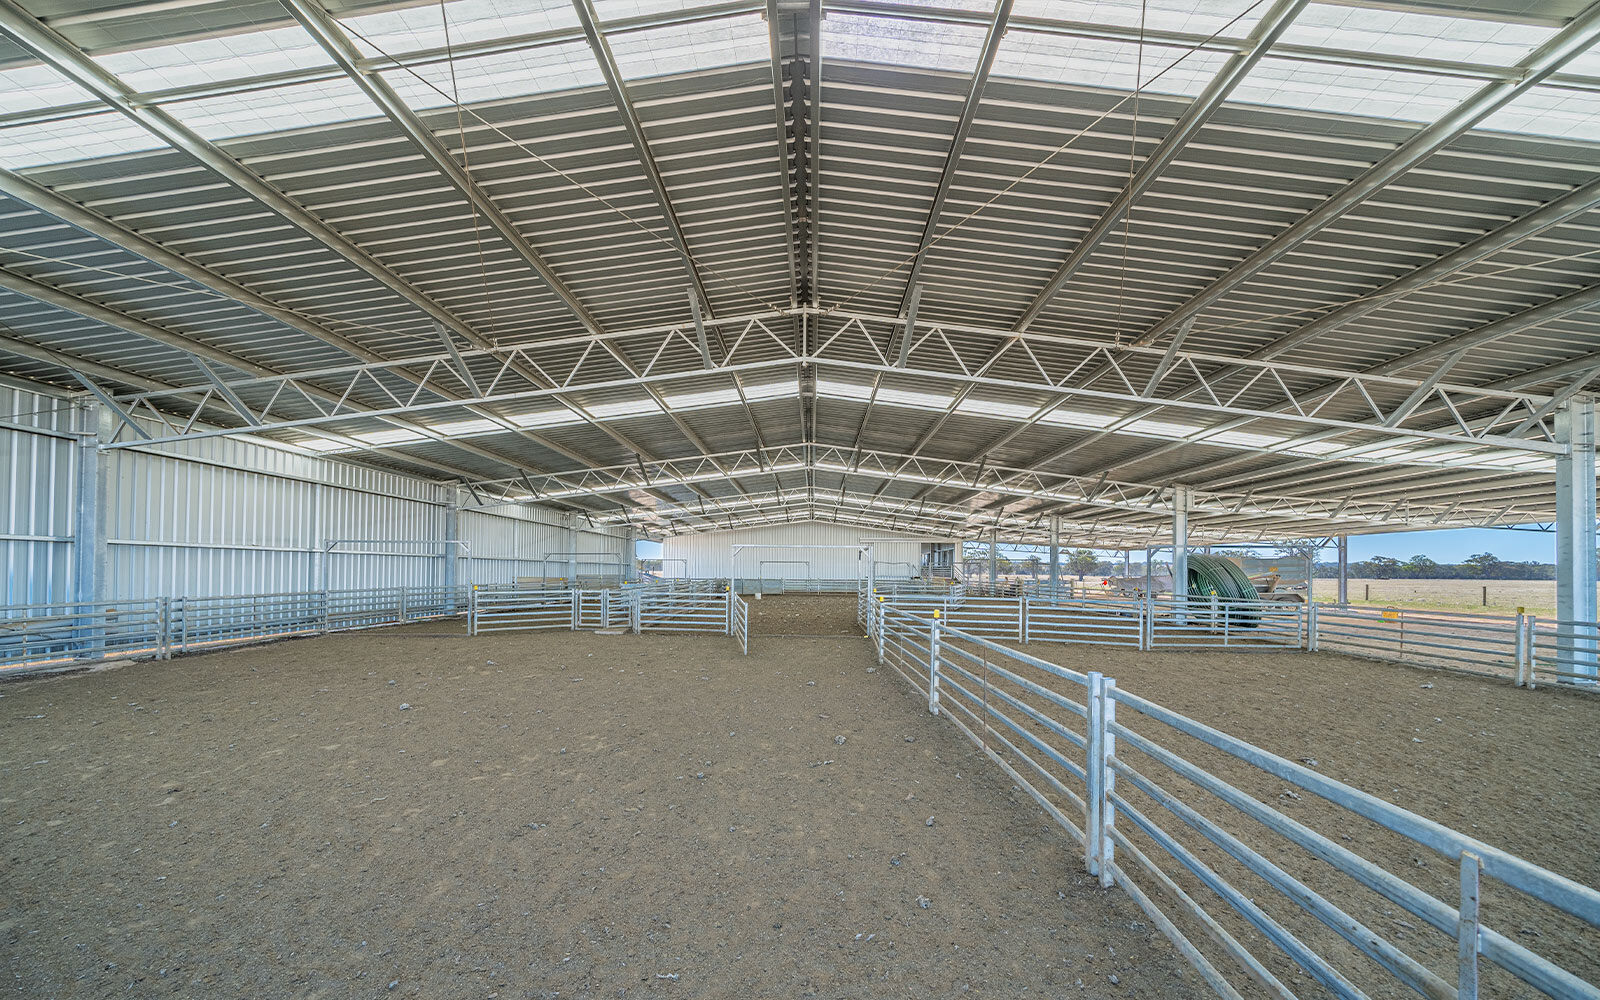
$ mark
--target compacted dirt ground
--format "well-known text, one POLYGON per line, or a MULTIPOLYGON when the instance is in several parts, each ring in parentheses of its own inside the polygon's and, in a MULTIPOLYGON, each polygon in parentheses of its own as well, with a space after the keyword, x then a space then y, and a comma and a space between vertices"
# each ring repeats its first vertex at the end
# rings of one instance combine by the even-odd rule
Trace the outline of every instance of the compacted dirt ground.
POLYGON ((1126 896, 1090 884, 1074 844, 949 726, 927 715, 891 671, 874 668, 848 597, 793 607, 774 599, 754 604, 751 656, 723 637, 515 632, 469 639, 438 623, 304 640, 0 686, 0 950, 6 991, 32 997, 728 997, 1194 996, 1205 989, 1126 896))

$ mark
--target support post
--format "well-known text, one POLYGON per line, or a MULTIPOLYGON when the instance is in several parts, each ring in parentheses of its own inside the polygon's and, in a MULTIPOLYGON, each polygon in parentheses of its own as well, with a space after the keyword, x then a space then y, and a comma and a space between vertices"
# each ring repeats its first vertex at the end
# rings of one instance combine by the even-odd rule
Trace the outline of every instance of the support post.
POLYGON ((448 614, 453 616, 457 611, 456 589, 458 585, 459 551, 458 542, 460 538, 460 490, 454 486, 449 486, 445 511, 442 580, 446 593, 446 605, 448 614))
POLYGON ((75 456, 76 478, 73 514, 73 589, 60 599, 79 603, 79 656, 97 656, 104 651, 104 629, 93 624, 100 609, 95 606, 105 598, 107 557, 106 518, 110 477, 105 454, 100 451, 100 444, 112 440, 116 431, 115 414, 102 404, 87 402, 80 405, 78 415, 80 432, 75 456))
POLYGON ((1190 503, 1189 486, 1174 486, 1173 543, 1172 569, 1174 602, 1176 606, 1175 615, 1179 624, 1183 624, 1187 618, 1184 613, 1188 591, 1188 562, 1188 515, 1190 503))
POLYGON ((1050 517, 1049 567, 1049 584, 1051 599, 1059 599, 1060 539, 1060 517, 1054 515, 1050 517))
POLYGON ((1337 603, 1341 606, 1346 606, 1349 602, 1348 586, 1349 582, 1348 535, 1339 535, 1337 541, 1337 603))
POLYGON ((932 623, 930 628, 928 709, 930 713, 936 716, 940 714, 940 677, 939 664, 941 652, 941 631, 940 612, 936 609, 932 613, 932 623))
POLYGON ((637 529, 630 525, 627 530, 625 537, 625 556, 623 574, 623 582, 638 582, 638 534, 637 529))
POLYGON ((1556 574, 1557 634, 1566 639, 1558 644, 1571 648, 1557 652, 1558 668, 1580 676, 1562 679, 1591 686, 1600 675, 1600 665, 1595 636, 1596 606, 1596 503, 1595 411, 1594 396, 1573 396, 1555 412, 1555 435, 1558 443, 1570 446, 1570 451, 1556 458, 1556 574))
POLYGON ((1114 808, 1110 800, 1114 785, 1114 775, 1108 763, 1114 755, 1114 698, 1115 680, 1097 672, 1090 672, 1088 676, 1087 709, 1085 860, 1088 873, 1098 876, 1102 888, 1111 886, 1114 848, 1109 832, 1114 820, 1114 808))

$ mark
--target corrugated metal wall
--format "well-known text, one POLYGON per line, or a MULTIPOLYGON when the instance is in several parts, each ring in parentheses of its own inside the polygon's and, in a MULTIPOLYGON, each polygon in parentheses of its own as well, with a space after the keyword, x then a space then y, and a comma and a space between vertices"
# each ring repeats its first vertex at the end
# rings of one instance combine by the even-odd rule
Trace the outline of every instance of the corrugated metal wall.
POLYGON ((853 579, 859 575, 859 561, 854 546, 871 539, 878 576, 887 578, 917 575, 923 543, 949 540, 930 536, 869 530, 824 522, 799 523, 670 537, 663 541, 663 574, 669 577, 720 578, 736 575, 742 578, 853 579), (746 549, 738 556, 736 573, 731 551, 734 544, 784 546, 781 550, 746 549), (841 545, 853 548, 822 548, 841 545))
MULTIPOLYGON (((445 545, 453 487, 242 439, 210 438, 174 444, 100 452, 107 488, 104 507, 106 558, 101 600, 162 596, 202 596, 444 584, 447 559, 457 559, 456 583, 505 583, 519 576, 544 576, 546 553, 584 552, 581 573, 616 572, 632 560, 625 532, 564 526, 561 513, 547 508, 507 507, 462 510, 457 531, 471 552, 445 545), (329 552, 326 544, 347 539, 329 552)), ((0 458, 8 477, 0 491, 5 569, 4 604, 66 602, 73 598, 76 460, 70 400, 0 384, 0 458)))
POLYGON ((0 602, 9 605, 46 603, 66 597, 72 585, 73 498, 75 487, 74 439, 71 434, 71 402, 0 382, 0 466, 6 481, 0 488, 0 557, 4 571, 0 602))

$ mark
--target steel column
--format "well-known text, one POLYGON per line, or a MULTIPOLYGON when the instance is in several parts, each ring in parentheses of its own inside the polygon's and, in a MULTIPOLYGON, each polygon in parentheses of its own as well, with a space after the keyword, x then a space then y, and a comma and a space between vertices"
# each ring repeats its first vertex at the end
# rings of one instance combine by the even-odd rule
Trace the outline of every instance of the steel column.
POLYGON ((1059 596, 1060 516, 1050 516, 1050 541, 1049 545, 1050 561, 1049 580, 1051 596, 1059 596))
POLYGON ((1186 603, 1187 593, 1187 562, 1189 535, 1188 516, 1190 505, 1190 492, 1188 486, 1180 485, 1174 487, 1173 494, 1172 578, 1174 599, 1180 607, 1186 603))
MULTIPOLYGON (((1595 405, 1593 396, 1581 395, 1570 399, 1556 414, 1555 429, 1558 442, 1570 445, 1570 453, 1556 458, 1557 523, 1556 534, 1557 620, 1568 623, 1593 623, 1596 619, 1596 506, 1595 405)), ((1600 677, 1600 666, 1594 638, 1561 639, 1560 645, 1571 645, 1571 662, 1561 668, 1591 678, 1600 677)), ((1574 625, 1557 626, 1561 632, 1576 636, 1574 625)))
POLYGON ((1341 606, 1348 605, 1349 601, 1348 594, 1348 535, 1339 535, 1337 541, 1337 603, 1341 606))
POLYGON ((109 477, 106 457, 98 450, 101 441, 109 441, 115 432, 115 417, 107 407, 91 402, 84 402, 79 408, 80 431, 76 451, 76 478, 73 511, 73 588, 69 600, 91 604, 105 599, 107 553, 106 516, 108 508, 109 477))

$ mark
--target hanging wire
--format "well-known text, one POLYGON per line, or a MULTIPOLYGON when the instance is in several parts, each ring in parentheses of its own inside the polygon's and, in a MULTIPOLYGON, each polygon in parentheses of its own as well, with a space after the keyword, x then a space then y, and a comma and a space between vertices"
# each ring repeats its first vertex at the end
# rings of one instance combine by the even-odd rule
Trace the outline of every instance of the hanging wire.
POLYGON ((663 244, 684 257, 690 266, 729 286, 765 308, 781 311, 788 307, 767 301, 743 284, 708 265, 688 251, 687 247, 680 249, 669 237, 659 233, 624 210, 602 194, 539 154, 523 142, 461 103, 354 27, 342 23, 344 29, 365 43, 399 70, 404 72, 451 104, 458 114, 463 114, 500 137, 520 151, 654 240, 663 244))
MULTIPOLYGON (((1146 36, 1147 0, 1141 0, 1133 111, 1129 149, 1127 190, 1131 192, 1133 188, 1140 117, 1140 103, 1139 96, 1142 90, 1143 66, 1146 36)), ((1114 334, 1114 345, 1119 349, 1122 345, 1126 289, 1131 233, 1131 227, 1134 205, 1131 201, 1123 215, 1123 238, 1121 266, 1119 277, 1116 318, 1114 334)))
MULTIPOLYGON (((457 125, 462 164, 469 186, 475 186, 470 159, 470 152, 465 139, 464 118, 461 109, 455 59, 446 4, 448 0, 438 0, 445 45, 446 61, 450 74, 452 99, 455 104, 457 125)), ((497 315, 500 311, 493 303, 490 294, 486 260, 481 230, 481 212, 475 200, 468 198, 468 202, 472 212, 474 240, 480 273, 482 304, 489 317, 491 341, 498 339, 494 334, 498 324, 497 315)))
POLYGON ((1185 50, 1177 59, 1091 121, 1071 135, 1067 140, 1044 158, 961 218, 919 250, 915 251, 838 304, 827 309, 830 313, 845 308, 849 303, 901 270, 968 223, 1075 144, 1081 138, 1124 106, 1137 98, 1144 90, 1203 49, 1267 1, 1256 0, 1250 6, 1206 37, 1185 50))

